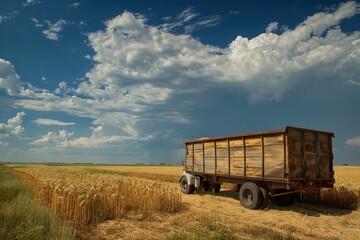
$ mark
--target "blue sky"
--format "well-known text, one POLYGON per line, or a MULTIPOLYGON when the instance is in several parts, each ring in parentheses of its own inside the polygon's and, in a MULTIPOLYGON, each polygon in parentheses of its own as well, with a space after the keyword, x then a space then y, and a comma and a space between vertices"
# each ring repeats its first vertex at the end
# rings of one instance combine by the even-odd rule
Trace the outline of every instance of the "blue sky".
POLYGON ((283 129, 288 125, 334 132, 335 136, 333 143, 336 164, 360 164, 360 48, 360 3, 353 1, 109 1, 88 1, 0 0, 0 161, 12 161, 124 163, 180 163, 184 157, 183 142, 188 139, 231 135, 251 132, 283 129))

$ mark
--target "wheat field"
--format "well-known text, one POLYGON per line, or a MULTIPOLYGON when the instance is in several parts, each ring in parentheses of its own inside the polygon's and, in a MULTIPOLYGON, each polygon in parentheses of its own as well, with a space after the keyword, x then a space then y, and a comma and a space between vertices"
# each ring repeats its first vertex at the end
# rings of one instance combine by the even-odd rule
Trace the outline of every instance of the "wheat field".
MULTIPOLYGON (((357 209, 360 204, 360 167, 352 166, 335 166, 334 168, 336 181, 333 189, 323 189, 318 193, 315 191, 306 191, 303 197, 305 203, 316 204, 344 209, 357 209)), ((95 165, 91 166, 58 166, 63 169, 91 170, 99 170, 99 172, 115 174, 117 173, 129 176, 143 178, 160 181, 176 183, 178 182, 179 178, 182 174, 183 167, 181 166, 123 166, 100 166, 95 165)), ((224 189, 236 190, 236 185, 224 183, 222 187, 224 189)))
POLYGON ((334 189, 323 189, 320 194, 320 201, 309 203, 297 203, 288 207, 278 207, 271 204, 266 210, 250 210, 242 207, 238 199, 237 193, 225 188, 220 193, 215 195, 200 193, 189 195, 181 195, 177 180, 182 174, 182 166, 52 166, 34 165, 29 167, 13 168, 15 172, 38 192, 40 199, 46 204, 56 210, 59 215, 78 223, 77 236, 81 239, 145 239, 180 239, 360 239, 360 211, 358 207, 360 198, 360 167, 338 166, 334 167, 336 183, 334 189))
POLYGON ((124 215, 127 211, 132 210, 142 213, 154 211, 175 212, 179 207, 181 203, 181 195, 176 187, 168 183, 153 181, 145 179, 121 176, 116 176, 112 174, 90 174, 86 171, 72 170, 69 169, 65 170, 52 167, 39 166, 35 167, 18 169, 15 174, 25 181, 36 192, 43 203, 51 207, 57 213, 64 218, 83 225, 100 222, 105 220, 118 218, 124 215))

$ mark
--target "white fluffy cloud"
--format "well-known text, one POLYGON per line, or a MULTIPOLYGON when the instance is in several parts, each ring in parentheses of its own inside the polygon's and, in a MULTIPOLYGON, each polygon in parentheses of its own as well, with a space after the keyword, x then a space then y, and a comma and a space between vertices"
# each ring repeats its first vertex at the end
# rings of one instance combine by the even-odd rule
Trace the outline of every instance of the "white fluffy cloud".
POLYGON ((20 96, 28 98, 32 98, 45 99, 53 98, 55 95, 51 93, 46 89, 40 89, 31 85, 30 83, 25 83, 20 80, 20 76, 16 72, 13 65, 10 62, 0 58, 0 89, 4 89, 8 95, 13 96, 20 96))
POLYGON ((60 130, 58 133, 50 131, 47 135, 44 135, 39 138, 39 139, 34 141, 33 144, 44 144, 53 143, 57 144, 62 145, 66 144, 69 138, 74 134, 73 132, 69 132, 65 130, 60 130))
POLYGON ((54 24, 49 21, 45 20, 45 22, 48 26, 48 28, 42 31, 45 37, 51 40, 57 41, 61 35, 59 33, 64 30, 63 29, 66 24, 68 24, 68 22, 66 20, 62 19, 60 20, 59 20, 55 23, 54 24))
POLYGON ((58 147, 67 148, 71 147, 80 148, 92 148, 108 146, 110 144, 119 143, 124 141, 135 140, 133 137, 129 137, 117 135, 103 135, 102 126, 98 126, 93 129, 91 137, 83 137, 75 138, 73 137, 74 133, 66 130, 61 130, 57 132, 53 132, 51 131, 32 142, 32 144, 39 145, 45 145, 54 144, 58 147))
POLYGON ((277 22, 273 22, 271 23, 270 23, 266 29, 266 32, 269 33, 276 31, 278 28, 278 24, 277 22))
POLYGON ((40 118, 33 121, 35 122, 35 123, 39 125, 48 125, 63 126, 67 126, 74 125, 77 123, 69 122, 64 122, 52 119, 48 119, 40 118))
POLYGON ((349 146, 360 146, 360 137, 354 137, 356 138, 352 138, 345 141, 345 144, 349 146))
POLYGON ((11 135, 21 135, 24 131, 25 130, 23 126, 22 127, 23 117, 26 115, 25 112, 18 112, 16 116, 10 119, 8 119, 7 123, 0 123, 0 137, 5 137, 11 135))
MULTIPOLYGON (((360 72, 358 65, 360 57, 359 52, 360 43, 355 41, 360 38, 359 31, 348 34, 343 33, 338 24, 344 19, 349 18, 359 13, 359 5, 355 2, 349 2, 341 5, 332 12, 321 12, 309 17, 294 29, 289 29, 279 35, 270 32, 278 26, 273 23, 269 25, 267 32, 251 39, 239 36, 224 49, 203 44, 188 35, 176 35, 167 31, 163 26, 147 26, 145 17, 126 12, 108 21, 106 25, 106 30, 89 34, 90 43, 96 53, 93 59, 98 63, 87 75, 89 82, 79 87, 79 91, 85 88, 93 92, 92 96, 107 89, 113 90, 126 87, 136 88, 146 83, 158 88, 177 93, 187 90, 205 90, 209 83, 222 84, 237 84, 248 91, 250 101, 281 100, 285 92, 301 81, 306 81, 301 77, 311 72, 315 79, 319 74, 324 78, 331 76, 336 76, 343 81, 353 80, 353 76, 348 76, 348 71, 354 75, 360 72)), ((182 13, 181 18, 185 22, 197 16, 188 9, 182 13)))
POLYGON ((9 96, 17 95, 20 89, 20 79, 19 75, 15 72, 14 67, 10 62, 3 59, 0 59, 0 88, 4 89, 7 93, 9 96))

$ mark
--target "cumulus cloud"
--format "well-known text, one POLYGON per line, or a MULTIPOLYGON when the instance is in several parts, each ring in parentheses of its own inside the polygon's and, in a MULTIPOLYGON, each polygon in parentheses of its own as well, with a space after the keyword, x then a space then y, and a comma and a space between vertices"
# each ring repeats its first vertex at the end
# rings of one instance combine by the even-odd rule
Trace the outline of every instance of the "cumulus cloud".
POLYGON ((7 123, 0 123, 0 137, 6 137, 12 135, 21 135, 25 130, 23 126, 22 127, 23 117, 27 114, 24 112, 18 112, 16 116, 10 119, 8 119, 7 123))
POLYGON ((70 137, 74 134, 73 132, 69 132, 66 130, 61 130, 58 132, 53 132, 51 131, 47 133, 48 134, 42 136, 38 139, 32 142, 34 143, 31 144, 43 144, 54 143, 61 146, 66 145, 70 137))
POLYGON ((40 118, 35 120, 34 119, 34 123, 38 124, 39 125, 48 125, 63 126, 67 126, 74 125, 77 123, 69 122, 64 122, 52 119, 40 118))
POLYGON ((53 132, 51 131, 32 142, 32 144, 39 145, 43 145, 54 144, 59 147, 66 148, 72 147, 79 148, 95 148, 100 147, 107 146, 111 144, 118 143, 125 141, 134 140, 134 137, 129 137, 117 135, 103 135, 102 130, 102 126, 98 126, 93 129, 92 135, 89 137, 81 137, 77 138, 71 137, 75 134, 73 132, 69 132, 66 130, 61 130, 57 132, 53 132))
POLYGON ((6 91, 8 95, 13 96, 18 94, 20 90, 21 86, 20 88, 21 83, 19 75, 16 73, 14 67, 10 62, 3 59, 0 59, 0 88, 4 89, 6 91))
POLYGON ((360 146, 360 137, 354 137, 356 138, 352 138, 345 141, 345 144, 349 146, 360 146))
MULTIPOLYGON (((269 25, 267 32, 251 39, 239 36, 224 49, 206 45, 186 35, 177 35, 167 32, 175 25, 167 25, 168 29, 164 29, 164 25, 156 26, 147 26, 145 17, 126 12, 107 22, 106 30, 89 34, 90 43, 96 53, 92 59, 98 63, 87 75, 90 84, 79 87, 79 90, 85 87, 89 89, 94 88, 98 91, 91 92, 102 92, 105 87, 116 89, 125 85, 138 85, 146 82, 177 93, 183 89, 203 89, 211 83, 227 85, 234 83, 247 90, 250 101, 255 102, 267 100, 281 100, 285 92, 302 80, 302 76, 312 72, 315 79, 318 72, 322 77, 335 76, 344 81, 349 80, 348 72, 359 73, 358 65, 359 59, 359 43, 353 44, 360 36, 358 31, 348 34, 343 33, 338 25, 341 20, 352 17, 359 12, 359 6, 355 1, 340 5, 334 12, 321 12, 307 18, 294 29, 289 29, 279 35, 269 32, 276 28, 277 24, 273 23, 269 25)), ((197 16, 192 9, 188 9, 177 17, 184 22, 190 21, 197 16)))
POLYGON ((58 41, 61 36, 59 33, 62 31, 63 31, 64 26, 69 23, 66 20, 62 19, 60 20, 59 20, 55 23, 54 24, 47 20, 45 20, 45 23, 48 25, 48 29, 43 30, 42 32, 46 38, 50 39, 51 40, 58 41))
MULTIPOLYGON (((150 26, 143 15, 126 12, 106 22, 105 30, 88 33, 89 43, 95 53, 91 58, 95 62, 93 67, 86 75, 86 79, 80 81, 79 86, 69 87, 66 82, 61 82, 54 93, 28 86, 20 91, 19 77, 13 77, 10 86, 5 86, 4 81, 0 82, 2 88, 7 89, 8 94, 14 92, 25 98, 16 100, 14 106, 41 111, 61 111, 72 115, 94 119, 94 124, 114 128, 118 132, 104 134, 104 130, 94 128, 91 136, 75 138, 71 136, 60 141, 62 146, 104 146, 108 143, 115 143, 131 139, 143 140, 155 138, 156 133, 143 134, 139 126, 142 121, 187 123, 191 121, 186 114, 195 102, 185 100, 197 98, 219 88, 233 88, 243 92, 252 103, 264 101, 281 101, 288 90, 307 81, 316 81, 319 76, 323 79, 335 78, 342 82, 355 81, 360 74, 360 32, 343 33, 340 26, 341 21, 359 13, 359 5, 355 2, 347 2, 334 9, 321 12, 307 18, 293 29, 278 30, 276 34, 272 32, 279 25, 270 23, 266 32, 251 39, 238 35, 225 49, 204 44, 189 35, 183 34, 176 34, 171 31, 178 27, 186 27, 197 21, 201 16, 190 7, 174 18, 166 18, 167 23, 157 26, 150 26)), ((38 144, 48 142, 39 139, 38 144)), ((48 138, 59 133, 52 133, 48 138)))

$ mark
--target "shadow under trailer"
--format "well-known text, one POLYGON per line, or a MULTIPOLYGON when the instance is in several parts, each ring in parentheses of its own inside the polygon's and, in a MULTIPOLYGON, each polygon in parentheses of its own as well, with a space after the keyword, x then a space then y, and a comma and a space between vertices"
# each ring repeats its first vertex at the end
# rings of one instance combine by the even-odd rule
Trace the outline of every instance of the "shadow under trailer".
POLYGON ((251 209, 265 208, 270 200, 276 204, 284 206, 292 204, 302 191, 310 189, 333 188, 335 182, 334 177, 332 143, 333 133, 288 126, 283 130, 263 132, 213 138, 202 138, 185 142, 186 154, 183 175, 180 179, 181 191, 186 194, 191 194, 196 189, 201 189, 206 191, 219 192, 223 182, 237 184, 239 191, 239 200, 244 207, 251 209))

